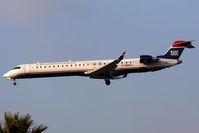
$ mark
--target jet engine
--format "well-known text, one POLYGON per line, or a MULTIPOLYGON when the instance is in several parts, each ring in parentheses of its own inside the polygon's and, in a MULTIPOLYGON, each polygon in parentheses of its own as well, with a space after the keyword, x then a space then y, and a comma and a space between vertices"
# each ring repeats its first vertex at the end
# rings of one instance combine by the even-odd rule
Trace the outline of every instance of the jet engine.
POLYGON ((140 63, 148 64, 149 63, 154 63, 158 61, 159 59, 155 57, 153 57, 150 55, 141 55, 140 58, 140 63))

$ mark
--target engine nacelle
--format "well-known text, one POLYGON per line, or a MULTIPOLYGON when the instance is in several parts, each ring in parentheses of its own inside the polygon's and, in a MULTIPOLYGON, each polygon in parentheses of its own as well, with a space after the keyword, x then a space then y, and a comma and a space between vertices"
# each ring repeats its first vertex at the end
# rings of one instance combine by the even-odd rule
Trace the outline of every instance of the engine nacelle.
POLYGON ((141 55, 140 58, 140 63, 144 63, 145 64, 150 63, 154 63, 158 61, 158 58, 154 57, 153 57, 150 55, 141 55))

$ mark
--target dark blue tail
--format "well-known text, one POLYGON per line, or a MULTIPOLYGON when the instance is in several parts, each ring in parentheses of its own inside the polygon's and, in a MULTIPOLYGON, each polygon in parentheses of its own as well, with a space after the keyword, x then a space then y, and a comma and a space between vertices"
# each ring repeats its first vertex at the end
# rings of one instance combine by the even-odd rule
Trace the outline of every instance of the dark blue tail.
POLYGON ((156 58, 161 58, 174 59, 179 59, 184 49, 185 48, 170 48, 165 55, 156 56, 158 57, 156 58))
POLYGON ((161 58, 172 59, 179 59, 185 47, 186 48, 195 48, 193 47, 195 46, 191 45, 191 41, 175 41, 170 48, 166 53, 167 54, 163 55, 157 56, 157 58, 161 58))

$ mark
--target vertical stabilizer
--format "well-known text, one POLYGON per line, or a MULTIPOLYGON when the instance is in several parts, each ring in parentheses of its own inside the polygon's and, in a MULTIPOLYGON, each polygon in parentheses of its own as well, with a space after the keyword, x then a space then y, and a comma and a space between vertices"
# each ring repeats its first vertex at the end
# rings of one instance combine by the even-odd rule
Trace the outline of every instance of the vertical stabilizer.
POLYGON ((193 42, 191 41, 184 41, 178 40, 180 41, 175 41, 170 48, 166 53, 167 54, 163 55, 157 56, 157 58, 161 58, 174 59, 179 59, 185 47, 186 48, 194 48, 194 47, 191 43, 193 42))

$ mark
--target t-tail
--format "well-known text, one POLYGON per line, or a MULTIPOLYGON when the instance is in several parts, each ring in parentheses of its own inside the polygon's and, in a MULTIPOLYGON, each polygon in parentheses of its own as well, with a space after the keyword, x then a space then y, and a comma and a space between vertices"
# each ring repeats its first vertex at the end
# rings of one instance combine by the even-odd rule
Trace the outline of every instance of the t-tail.
POLYGON ((175 41, 170 48, 166 53, 167 54, 163 55, 157 56, 157 58, 161 58, 172 59, 179 59, 185 47, 186 48, 196 48, 192 45, 192 41, 187 41, 177 40, 179 41, 175 41))

